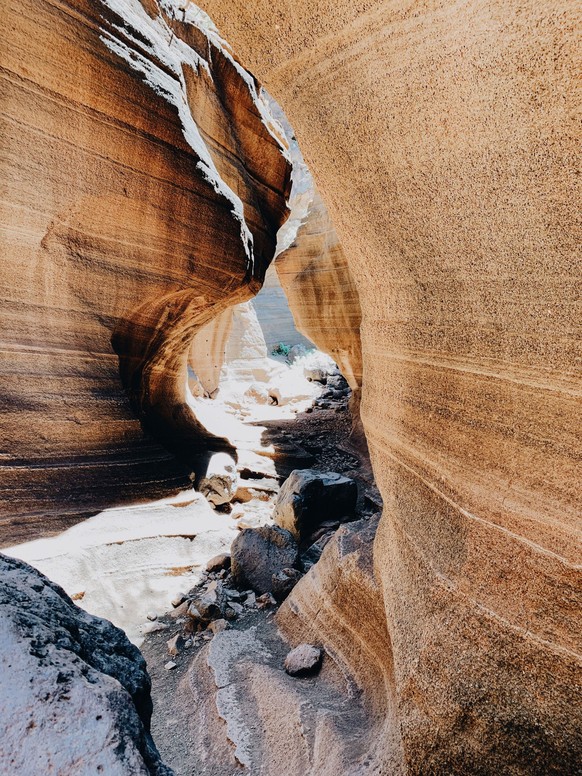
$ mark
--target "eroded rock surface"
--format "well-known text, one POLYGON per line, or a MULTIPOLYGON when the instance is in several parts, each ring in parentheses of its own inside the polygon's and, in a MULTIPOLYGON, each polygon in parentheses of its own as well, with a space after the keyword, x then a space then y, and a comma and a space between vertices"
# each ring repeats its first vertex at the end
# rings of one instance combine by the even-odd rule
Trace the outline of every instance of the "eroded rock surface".
MULTIPOLYGON (((379 768, 396 756, 409 773, 569 773, 581 757, 579 705, 580 639, 580 389, 578 289, 580 183, 576 173, 579 139, 577 80, 580 13, 568 0, 461 2, 310 2, 283 3, 206 0, 205 9, 287 112, 329 208, 358 291, 364 371, 362 416, 385 509, 373 550, 379 586, 359 609, 377 608, 392 645, 377 652, 403 748, 393 748, 388 735, 376 755, 379 768)), ((350 663, 359 663, 354 650, 364 626, 360 621, 344 637, 350 663)), ((353 589, 339 607, 342 614, 355 608, 353 589)))
POLYGON ((229 306, 256 294, 275 249, 277 230, 285 218, 290 175, 285 141, 270 115, 257 83, 235 60, 203 15, 192 7, 180 11, 178 2, 73 1, 62 6, 25 0, 5 8, 4 29, 10 35, 3 46, 4 96, 2 107, 5 192, 0 373, 1 498, 2 541, 6 543, 64 527, 81 514, 123 501, 158 497, 184 484, 192 463, 181 468, 158 441, 187 458, 213 444, 184 401, 189 346, 198 328, 229 306), (144 433, 136 415, 157 440, 144 433))
POLYGON ((0 773, 27 774, 57 773, 63 776, 81 776, 98 773, 120 776, 172 776, 172 771, 163 764, 149 733, 152 708, 149 678, 143 657, 122 632, 107 621, 90 615, 76 607, 63 590, 24 562, 0 555, 0 773))

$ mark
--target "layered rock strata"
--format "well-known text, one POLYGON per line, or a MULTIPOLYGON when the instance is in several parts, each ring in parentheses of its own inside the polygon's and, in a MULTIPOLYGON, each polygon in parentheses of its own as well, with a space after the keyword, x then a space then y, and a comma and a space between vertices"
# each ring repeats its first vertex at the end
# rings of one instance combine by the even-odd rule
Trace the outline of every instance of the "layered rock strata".
POLYGON ((343 249, 320 194, 315 191, 304 221, 299 228, 292 244, 276 258, 275 265, 276 271, 290 305, 298 329, 334 359, 353 391, 359 392, 362 380, 362 360, 360 336, 361 311, 357 290, 343 249))
POLYGON ((290 175, 286 146, 255 81, 237 62, 204 15, 191 6, 172 2, 112 0, 94 3, 78 0, 60 4, 25 1, 5 8, 2 118, 4 191, 0 377, 1 495, 2 542, 11 542, 45 530, 59 530, 80 515, 115 503, 160 495, 184 483, 193 457, 214 442, 196 421, 184 397, 189 346, 198 328, 230 305, 256 294, 275 249, 277 231, 285 218, 290 175), (186 458, 182 469, 158 441, 186 458))
MULTIPOLYGON (((394 726, 401 732, 401 749, 387 735, 374 756, 380 770, 399 757, 407 773, 571 773, 582 755, 580 708, 580 482, 580 367, 578 199, 579 100, 574 85, 580 59, 576 32, 581 15, 567 0, 520 2, 337 2, 282 3, 205 0, 204 7, 288 114, 342 241, 361 304, 364 381, 362 412, 377 481, 386 505, 374 546, 374 565, 381 589, 369 592, 369 607, 381 600, 387 640, 377 653, 394 699, 394 726)), ((340 623, 355 599, 352 590, 338 603, 334 618, 340 623)), ((359 622, 345 634, 346 644, 358 643, 359 622)))

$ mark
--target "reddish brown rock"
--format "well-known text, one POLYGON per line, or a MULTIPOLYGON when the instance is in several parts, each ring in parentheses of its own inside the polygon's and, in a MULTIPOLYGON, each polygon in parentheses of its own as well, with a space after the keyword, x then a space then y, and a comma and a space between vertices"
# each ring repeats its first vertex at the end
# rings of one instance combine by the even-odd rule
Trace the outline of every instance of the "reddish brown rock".
MULTIPOLYGON (((582 755, 577 680, 580 670, 580 427, 579 220, 580 185, 575 163, 580 143, 579 100, 575 87, 579 65, 579 10, 567 0, 532 2, 334 2, 299 0, 293 4, 207 0, 205 7, 239 53, 285 109, 326 200, 356 284, 362 312, 363 389, 362 416, 385 509, 373 549, 380 588, 363 610, 380 605, 386 633, 373 647, 384 681, 374 686, 362 676, 369 693, 385 693, 385 718, 403 740, 384 735, 373 756, 378 768, 392 773, 395 760, 409 773, 561 773, 575 770, 582 755)), ((356 646, 367 623, 359 621, 343 637, 349 664, 357 666, 356 646)), ((338 622, 354 608, 355 590, 338 599, 338 622)), ((329 631, 322 613, 317 620, 322 631, 329 631)))
POLYGON ((5 9, 3 29, 11 34, 3 47, 4 85, 2 112, 4 202, 0 366, 1 506, 2 541, 8 543, 45 531, 60 530, 80 515, 115 503, 158 496, 186 483, 198 449, 212 443, 184 401, 188 349, 198 328, 232 304, 257 292, 274 251, 277 229, 285 217, 290 172, 276 128, 267 119, 255 83, 202 27, 174 20, 153 0, 128 17, 128 4, 75 0, 63 6, 24 0, 5 9), (181 469, 160 442, 188 459, 181 469))

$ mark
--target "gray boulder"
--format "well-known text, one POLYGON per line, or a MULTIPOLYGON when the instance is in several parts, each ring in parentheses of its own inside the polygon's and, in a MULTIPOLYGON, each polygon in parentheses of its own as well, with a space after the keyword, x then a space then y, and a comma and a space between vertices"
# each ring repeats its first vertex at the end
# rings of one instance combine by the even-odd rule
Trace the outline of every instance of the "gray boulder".
POLYGON ((236 493, 238 485, 238 476, 236 467, 236 463, 233 458, 226 453, 215 453, 210 459, 205 477, 200 481, 198 489, 214 507, 222 506, 232 501, 236 493))
POLYGON ((323 655, 322 650, 315 646, 303 643, 288 653, 284 663, 285 671, 292 676, 306 676, 311 675, 317 672, 321 665, 323 655))
POLYGON ((327 370, 321 368, 315 367, 306 367, 304 370, 304 375, 307 380, 310 381, 318 382, 325 385, 328 379, 328 374, 327 370))
POLYGON ((300 541, 307 539, 322 523, 336 520, 342 522, 348 521, 354 518, 357 499, 357 485, 355 481, 335 472, 321 472, 311 469, 293 470, 280 490, 274 509, 273 518, 277 525, 289 531, 300 541))
POLYGON ((264 525, 258 528, 244 529, 234 541, 231 548, 231 572, 236 585, 240 588, 251 588, 258 593, 271 592, 273 583, 273 575, 285 569, 296 565, 298 558, 298 545, 290 532, 277 526, 264 525))
POLYGON ((63 776, 82 776, 99 773, 109 776, 171 776, 172 771, 163 764, 149 732, 151 713, 150 681, 142 655, 120 630, 107 621, 90 615, 77 607, 62 589, 24 562, 0 555, 0 772, 21 775, 53 773, 63 776))

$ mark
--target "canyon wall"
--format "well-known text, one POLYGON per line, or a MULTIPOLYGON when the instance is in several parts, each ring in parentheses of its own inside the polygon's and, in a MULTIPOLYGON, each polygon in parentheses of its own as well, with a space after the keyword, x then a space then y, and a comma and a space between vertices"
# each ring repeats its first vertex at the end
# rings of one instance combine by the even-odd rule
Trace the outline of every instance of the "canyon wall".
POLYGON ((5 6, 3 30, 2 163, 3 197, 0 380, 0 530, 3 544, 63 528, 80 516, 113 504, 159 496, 186 483, 192 457, 221 441, 208 438, 184 401, 188 351, 196 330, 227 307, 257 292, 275 250, 277 231, 287 215, 290 174, 287 146, 254 80, 232 56, 203 14, 191 8, 179 12, 177 3, 73 0, 59 4, 25 0, 5 6), (179 452, 186 463, 178 465, 167 449, 179 452))
MULTIPOLYGON (((581 13, 567 0, 462 2, 315 0, 286 3, 205 0, 204 6, 241 57, 285 109, 337 228, 359 295, 362 314, 363 382, 362 415, 385 510, 375 539, 374 565, 382 591, 386 624, 383 675, 392 679, 403 769, 415 774, 572 773, 582 754, 580 707, 580 414, 579 203, 579 105, 574 86, 580 63, 576 35, 581 13)), ((374 753, 379 773, 397 756, 392 736, 386 736, 384 750, 374 753)), ((335 609, 338 623, 353 601, 344 594, 335 609)))
POLYGON ((292 310, 299 330, 317 344, 319 348, 333 357, 350 386, 356 392, 362 385, 362 362, 360 336, 361 313, 357 291, 348 266, 347 260, 326 208, 319 193, 315 192, 304 222, 299 228, 293 243, 276 258, 275 268, 292 310))

